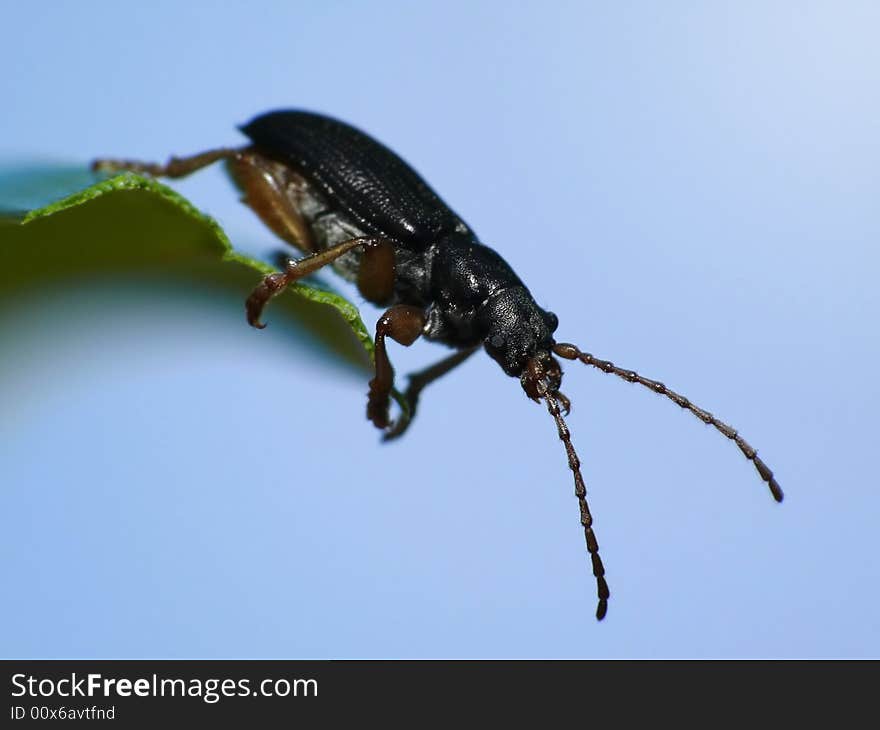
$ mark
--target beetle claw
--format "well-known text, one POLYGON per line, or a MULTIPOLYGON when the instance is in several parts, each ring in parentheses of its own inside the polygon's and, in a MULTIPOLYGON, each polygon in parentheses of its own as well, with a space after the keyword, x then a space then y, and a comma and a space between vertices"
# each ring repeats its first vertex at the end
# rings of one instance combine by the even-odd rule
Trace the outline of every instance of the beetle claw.
POLYGON ((289 283, 287 273, 278 272, 268 275, 260 282, 246 301, 247 320, 250 325, 258 329, 264 329, 266 325, 259 320, 265 306, 269 300, 285 288, 289 283))
MULTIPOLYGON (((395 421, 389 424, 382 436, 382 441, 387 442, 398 438, 404 434, 412 422, 412 418, 414 414, 412 411, 408 414, 403 410, 395 421)), ((414 405, 410 402, 410 408, 414 405)))
POLYGON ((381 438, 382 442, 387 442, 392 441, 400 437, 407 430, 410 420, 401 418, 394 422, 386 429, 381 438))
POLYGON ((265 303, 266 302, 258 300, 257 290, 248 299, 246 303, 246 314, 248 323, 253 327, 259 329, 264 329, 267 325, 259 320, 265 303))
POLYGON ((558 400, 564 411, 564 415, 567 416, 570 414, 571 408, 571 403, 570 399, 565 396, 562 392, 557 390, 555 393, 555 395, 558 400))

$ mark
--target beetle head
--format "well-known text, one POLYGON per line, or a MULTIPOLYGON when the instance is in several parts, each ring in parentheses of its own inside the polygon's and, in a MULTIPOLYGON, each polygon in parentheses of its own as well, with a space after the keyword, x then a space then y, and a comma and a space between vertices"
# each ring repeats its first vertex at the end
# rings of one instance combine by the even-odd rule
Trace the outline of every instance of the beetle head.
POLYGON ((486 302, 480 313, 487 334, 484 340, 485 350, 502 368, 509 376, 522 376, 530 359, 542 352, 545 360, 554 343, 553 334, 559 324, 555 314, 546 311, 537 305, 525 287, 517 286, 501 291, 486 302))

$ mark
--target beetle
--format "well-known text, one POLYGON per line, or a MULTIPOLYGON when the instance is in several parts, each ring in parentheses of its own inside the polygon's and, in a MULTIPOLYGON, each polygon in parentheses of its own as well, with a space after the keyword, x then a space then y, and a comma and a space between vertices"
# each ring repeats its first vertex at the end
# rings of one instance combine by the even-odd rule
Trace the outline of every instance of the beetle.
POLYGON ((273 232, 306 256, 287 260, 282 270, 264 277, 246 301, 246 320, 257 329, 265 326, 260 319, 267 302, 300 279, 329 264, 357 287, 366 300, 388 308, 377 321, 375 337, 375 375, 368 385, 367 418, 389 438, 399 437, 411 423, 422 389, 457 366, 481 346, 508 376, 518 378, 526 395, 535 402, 544 402, 566 451, 597 591, 596 619, 604 619, 610 595, 579 463, 564 416, 570 412, 570 401, 560 390, 563 372, 558 359, 577 361, 662 394, 732 440, 753 464, 778 503, 784 495, 771 470, 737 431, 658 381, 652 380, 554 338, 559 318, 539 306, 524 283, 498 253, 479 242, 475 234, 407 163, 380 142, 342 121, 307 111, 279 110, 259 115, 240 128, 251 144, 240 148, 219 148, 183 158, 172 157, 164 164, 108 159, 95 160, 92 169, 106 171, 127 170, 159 177, 180 178, 215 162, 224 161, 245 202, 273 232), (404 414, 392 423, 389 412, 394 373, 386 350, 387 337, 407 347, 420 337, 452 347, 456 352, 436 364, 409 377, 404 414))

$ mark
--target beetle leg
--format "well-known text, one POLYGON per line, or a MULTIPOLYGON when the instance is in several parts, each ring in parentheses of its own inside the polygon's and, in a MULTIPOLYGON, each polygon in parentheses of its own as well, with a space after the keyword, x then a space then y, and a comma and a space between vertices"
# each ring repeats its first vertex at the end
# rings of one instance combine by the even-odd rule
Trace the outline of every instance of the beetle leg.
POLYGON ((403 395, 407 404, 407 410, 389 429, 382 438, 387 441, 401 436, 408 428, 415 416, 420 393, 424 388, 462 363, 471 355, 479 349, 479 344, 469 348, 455 352, 431 366, 408 376, 409 385, 403 395))
POLYGON ((183 158, 172 157, 164 164, 153 163, 131 160, 109 159, 96 159, 91 166, 92 171, 114 172, 127 171, 144 174, 154 177, 180 178, 190 174, 219 160, 233 158, 239 154, 240 150, 229 148, 219 148, 183 158))
POLYGON ((427 318, 423 308, 401 304, 392 306, 381 316, 376 325, 375 348, 375 376, 369 384, 367 416, 377 428, 384 429, 389 426, 389 416, 390 394, 393 386, 394 372, 388 357, 385 341, 386 336, 405 346, 409 346, 422 334, 427 318))
POLYGON ((388 239, 375 238, 367 240, 364 244, 363 255, 359 265, 357 280, 357 284, 359 291, 364 298, 377 305, 387 304, 393 297, 396 274, 396 268, 394 250, 394 244, 388 239))
POLYGON ((284 271, 271 274, 265 277, 254 290, 246 302, 247 320, 252 326, 262 329, 265 325, 260 322, 261 313, 270 299, 298 280, 315 272, 356 247, 363 247, 364 255, 361 265, 362 272, 366 269, 366 274, 359 274, 358 283, 366 297, 365 287, 371 295, 382 295, 381 299, 388 300, 393 292, 394 275, 393 262, 393 245, 391 241, 376 237, 359 237, 344 241, 331 247, 298 260, 289 260, 284 271), (386 269, 390 265, 390 272, 386 269))
POLYGON ((243 193, 242 202, 249 206, 268 227, 283 240, 304 252, 316 251, 315 241, 310 228, 298 209, 294 199, 290 193, 294 182, 291 171, 286 165, 269 159, 252 150, 244 150, 229 160, 229 170, 233 180, 243 193))

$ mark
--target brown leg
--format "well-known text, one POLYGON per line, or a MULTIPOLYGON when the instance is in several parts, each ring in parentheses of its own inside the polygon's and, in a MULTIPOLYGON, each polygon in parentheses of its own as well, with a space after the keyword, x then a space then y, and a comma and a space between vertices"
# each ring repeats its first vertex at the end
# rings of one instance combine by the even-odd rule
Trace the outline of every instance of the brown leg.
POLYGON ((243 193, 242 199, 275 234, 288 243, 306 253, 314 252, 317 248, 310 228, 297 207, 296 191, 306 183, 285 164, 265 157, 247 148, 229 160, 229 170, 234 181, 243 193))
MULTIPOLYGON (((269 300, 300 279, 318 270, 356 247, 363 247, 365 253, 360 267, 372 273, 377 277, 381 277, 387 290, 381 292, 385 301, 392 296, 394 283, 393 268, 390 274, 384 272, 374 259, 393 265, 393 244, 390 240, 376 237, 361 237, 344 241, 330 248, 298 260, 289 260, 284 271, 268 275, 254 290, 246 302, 247 320, 253 326, 261 329, 266 326, 260 320, 261 313, 269 300)), ((361 271, 358 282, 362 287, 362 279, 373 285, 373 280, 361 271)), ((372 293, 379 291, 376 285, 372 293)))
POLYGON ((127 171, 149 175, 155 177, 164 177, 177 178, 186 176, 221 159, 230 159, 239 154, 240 150, 228 148, 219 148, 183 158, 171 157, 165 165, 131 160, 103 159, 94 160, 91 166, 92 170, 108 172, 127 171))
POLYGON ((407 429, 415 416, 420 393, 426 386, 438 379, 458 366, 479 349, 479 345, 458 351, 429 367, 408 376, 409 384, 404 394, 407 405, 408 413, 404 413, 391 427, 384 436, 384 440, 390 440, 401 436, 407 429))
POLYGON ((386 239, 371 239, 364 247, 364 253, 359 266, 357 284, 359 291, 364 298, 373 303, 379 305, 388 304, 393 294, 396 275, 396 268, 393 242, 386 239))
POLYGON ((220 160, 228 160, 231 176, 244 194, 243 200, 275 234, 292 245, 306 252, 314 251, 315 247, 312 234, 296 207, 289 193, 291 186, 295 186, 294 173, 284 164, 267 158, 250 148, 235 149, 221 148, 183 158, 171 157, 165 165, 132 160, 98 159, 92 163, 92 170, 105 172, 130 171, 156 177, 180 178, 220 160))
POLYGON ((395 305, 388 309, 377 321, 375 343, 375 366, 376 374, 369 384, 367 416, 377 428, 384 429, 389 426, 389 414, 390 394, 393 386, 394 372, 389 360, 385 343, 386 336, 405 346, 409 346, 421 335, 426 322, 426 315, 421 308, 409 305, 395 305))

